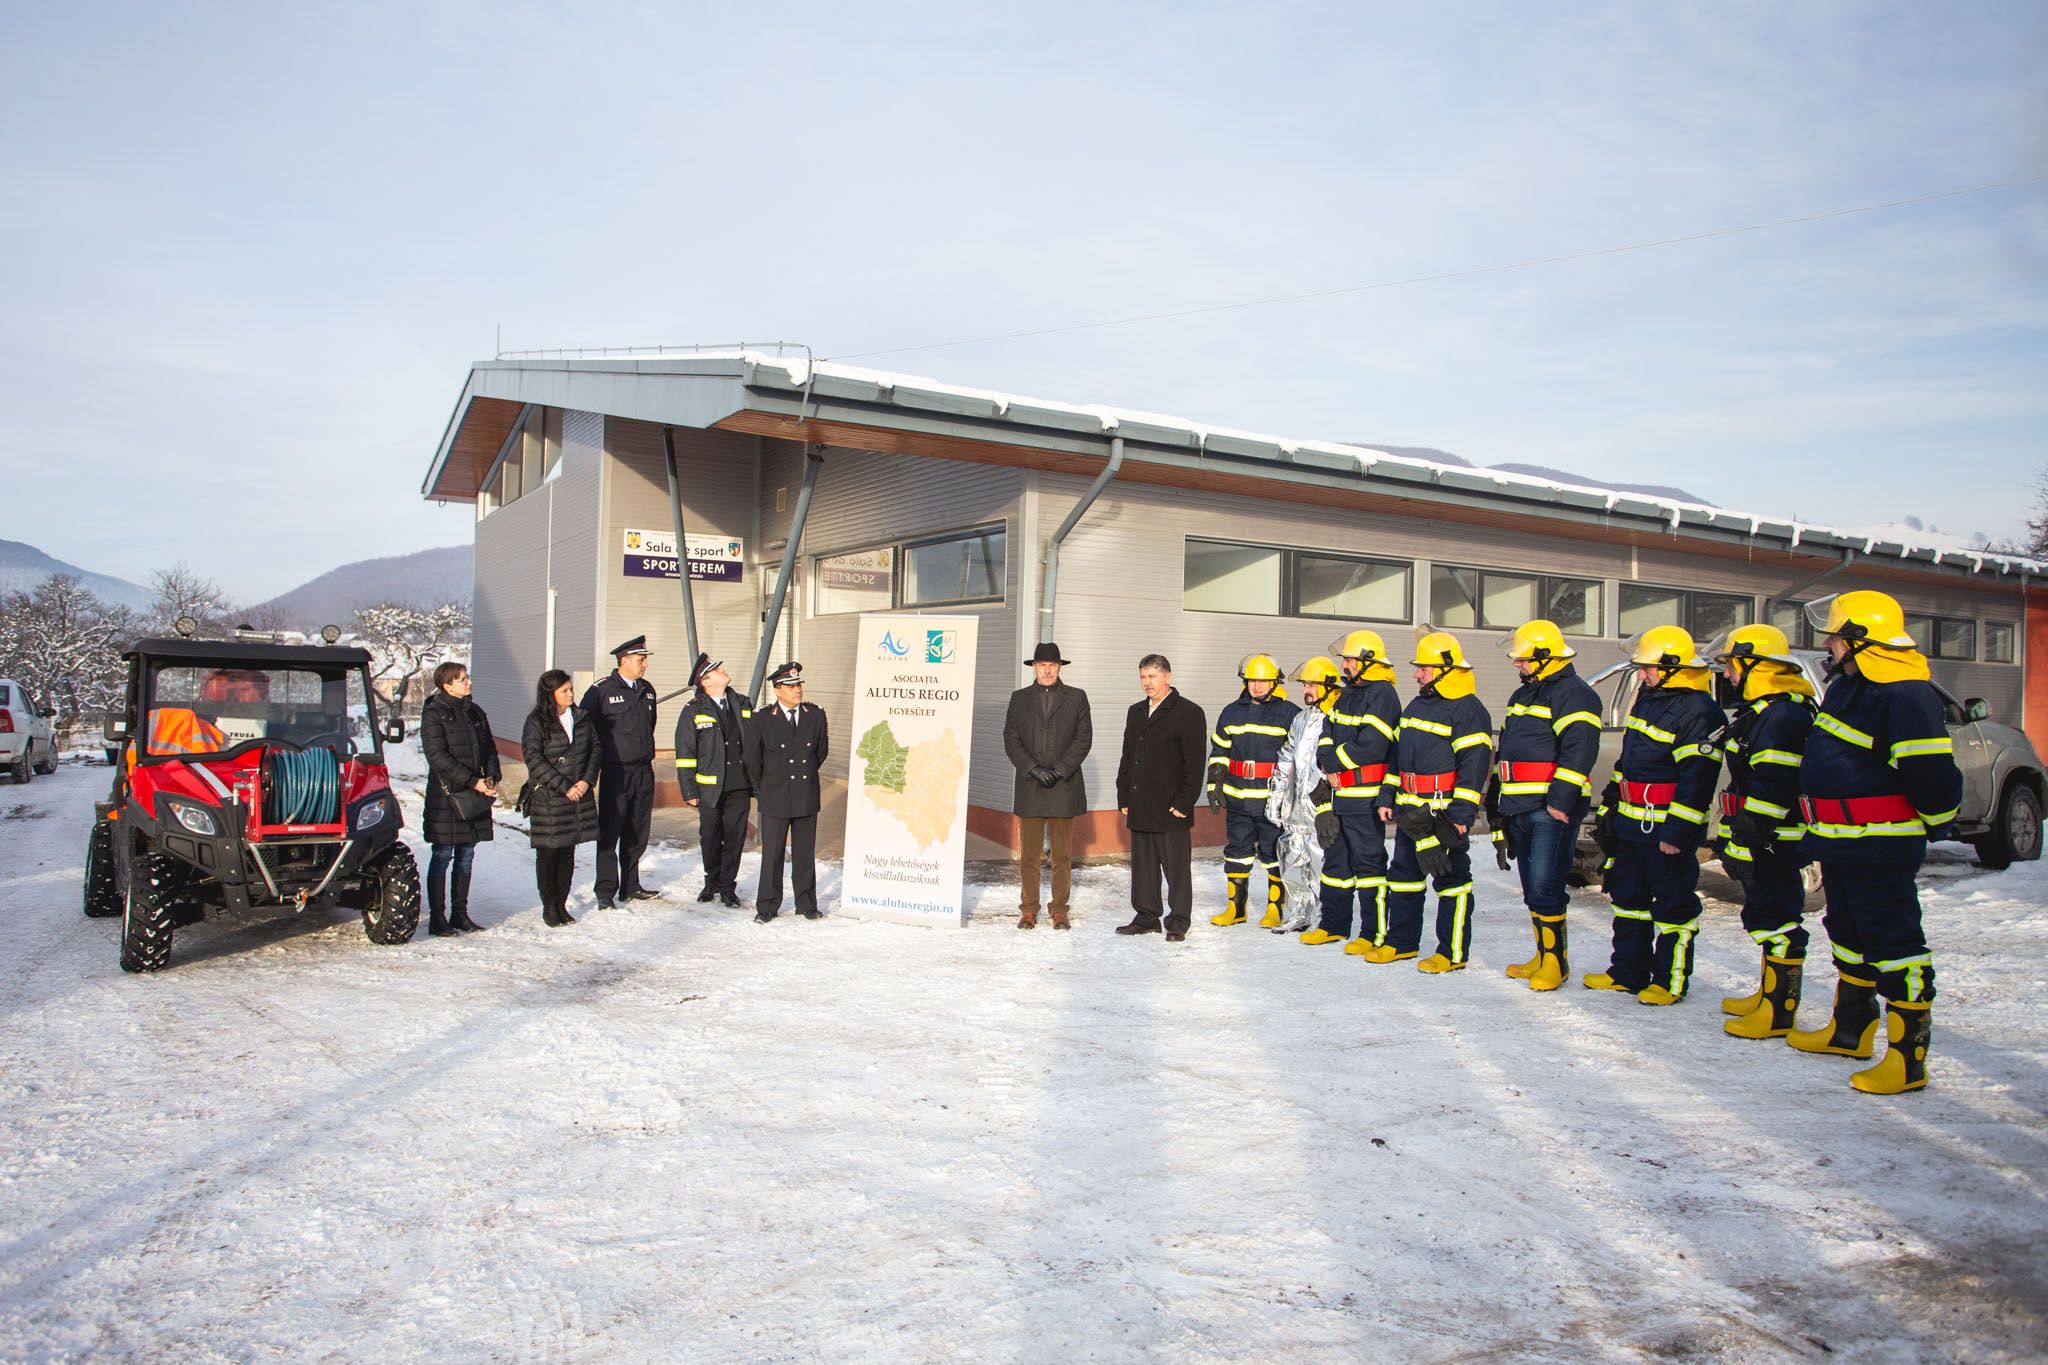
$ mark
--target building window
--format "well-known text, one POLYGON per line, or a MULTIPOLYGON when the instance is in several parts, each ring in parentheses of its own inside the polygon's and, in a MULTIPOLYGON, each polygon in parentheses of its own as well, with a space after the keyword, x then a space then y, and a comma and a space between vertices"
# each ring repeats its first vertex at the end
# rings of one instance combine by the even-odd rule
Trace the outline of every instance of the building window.
POLYGON ((1295 615, 1365 621, 1404 622, 1410 621, 1412 566, 1404 563, 1371 560, 1308 552, 1294 553, 1295 615))
POLYGON ((1184 605, 1187 610, 1273 616, 1282 614, 1283 551, 1277 548, 1188 539, 1185 544, 1184 581, 1184 605))
POLYGON ((1432 567, 1429 621, 1444 629, 1512 630, 1531 619, 1550 618, 1566 635, 1598 635, 1602 633, 1604 596, 1601 583, 1594 581, 1436 565, 1432 567))
POLYGON ((894 595, 896 554, 892 546, 819 557, 814 563, 813 615, 824 615, 889 610, 894 606, 894 595))
POLYGON ((526 420, 508 435, 500 460, 487 477, 478 497, 478 515, 480 519, 530 493, 554 476, 560 460, 562 410, 540 407, 528 413, 526 420))
POLYGON ((1905 619, 1906 630, 1927 657, 1951 660, 1973 660, 1977 657, 1976 644, 1977 627, 1975 620, 1909 614, 1905 619))
POLYGON ((1790 647, 1796 649, 1809 649, 1816 648, 1812 626, 1806 615, 1806 603, 1774 602, 1770 610, 1769 623, 1775 626, 1785 635, 1790 647))
POLYGON ((1002 601, 1006 578, 1006 532, 1002 526, 908 544, 905 548, 906 573, 901 604, 909 608, 1002 601))
POLYGON ((2012 623, 1988 621, 1984 625, 1984 657, 1987 662, 2002 663, 2011 663, 2015 661, 2015 629, 2012 623))
POLYGON ((1755 622, 1755 601, 1752 597, 1691 591, 1625 582, 1619 587, 1620 633, 1625 640, 1657 625, 1682 625, 1702 649, 1721 633, 1755 622))

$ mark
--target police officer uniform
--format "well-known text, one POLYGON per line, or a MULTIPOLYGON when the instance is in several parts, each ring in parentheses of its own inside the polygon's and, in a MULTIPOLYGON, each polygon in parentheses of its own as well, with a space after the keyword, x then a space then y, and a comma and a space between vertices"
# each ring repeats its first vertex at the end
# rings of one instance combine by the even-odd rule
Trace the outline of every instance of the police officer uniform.
POLYGON ((1277 760, 1300 708, 1281 694, 1282 673, 1270 655, 1252 654, 1240 663, 1239 676, 1245 687, 1238 698, 1222 710, 1212 734, 1208 765, 1208 788, 1211 805, 1225 811, 1226 841, 1223 857, 1228 902, 1225 910, 1210 921, 1221 928, 1246 920, 1250 877, 1255 859, 1265 872, 1267 897, 1266 920, 1277 925, 1284 909, 1285 893, 1279 869, 1277 846, 1280 830, 1266 815, 1277 760), (1264 681, 1270 685, 1265 697, 1254 698, 1249 687, 1253 681, 1264 681))
MULTIPOLYGON (((615 899, 654 899, 659 893, 642 885, 638 864, 650 840, 654 784, 652 766, 658 695, 644 677, 629 682, 615 671, 589 688, 579 704, 599 744, 600 776, 596 794, 599 830, 595 894, 601 909, 610 907, 615 899)), ((615 658, 651 654, 643 634, 621 644, 611 652, 615 658)))
POLYGON ((1645 1005, 1672 1005, 1683 999, 1690 983, 1694 940, 1703 906, 1697 892, 1699 869, 1696 851, 1703 840, 1721 763, 1712 741, 1726 720, 1710 693, 1711 678, 1688 633, 1674 625, 1649 629, 1629 644, 1632 662, 1659 670, 1657 682, 1644 684, 1628 718, 1617 769, 1603 801, 1601 819, 1608 825, 1613 861, 1605 883, 1615 915, 1609 971, 1584 977, 1586 988, 1631 992, 1645 1005), (1667 855, 1660 846, 1667 844, 1678 850, 1667 855))
POLYGON ((1936 974, 1923 929, 1916 880, 1930 838, 1943 837, 1958 815, 1962 786, 1940 694, 1931 683, 1925 657, 1907 632, 1898 603, 1883 593, 1859 590, 1808 604, 1816 629, 1846 649, 1815 718, 1800 769, 1809 846, 1821 868, 1826 902, 1823 923, 1832 942, 1839 978, 1832 1020, 1819 1031, 1793 1030, 1787 1041, 1798 1050, 1869 1058, 1874 1050, 1879 995, 1887 1002, 1887 1052, 1876 1064, 1850 1078, 1858 1090, 1885 1095, 1923 1088, 1936 974))
POLYGON ((730 687, 715 699, 702 686, 703 675, 723 668, 723 663, 701 653, 691 671, 689 685, 698 692, 677 720, 674 745, 677 784, 684 800, 697 802, 705 882, 698 899, 705 902, 717 898, 730 907, 739 907, 736 878, 745 840, 752 788, 744 763, 744 732, 753 722, 754 708, 749 700, 730 687))
POLYGON ((1354 904, 1360 908, 1359 936, 1344 951, 1359 954, 1386 940, 1386 832, 1377 812, 1381 789, 1398 734, 1401 705, 1380 635, 1360 629, 1333 643, 1332 650, 1344 668, 1345 686, 1328 714, 1315 759, 1330 787, 1329 800, 1338 825, 1326 844, 1320 894, 1320 922, 1301 934, 1301 942, 1312 945, 1342 941, 1352 934, 1354 904))
MULTIPOLYGON (((793 862, 791 881, 798 915, 808 919, 820 918, 816 896, 815 849, 817 817, 822 802, 820 774, 830 749, 826 713, 814 704, 799 701, 792 708, 779 696, 756 711, 751 724, 744 727, 744 765, 758 804, 762 859, 755 920, 764 923, 776 917, 783 898, 785 845, 793 862)), ((771 687, 803 683, 801 664, 792 662, 779 666, 770 676, 771 687)))

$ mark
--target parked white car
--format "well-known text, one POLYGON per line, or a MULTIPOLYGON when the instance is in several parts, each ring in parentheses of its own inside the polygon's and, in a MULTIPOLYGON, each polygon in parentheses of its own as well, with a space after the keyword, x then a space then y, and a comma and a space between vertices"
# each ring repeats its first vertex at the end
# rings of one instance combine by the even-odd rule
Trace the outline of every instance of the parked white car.
POLYGON ((0 679, 0 770, 10 771, 16 784, 30 783, 33 774, 51 775, 56 771, 57 761, 53 726, 54 710, 33 706, 24 688, 12 680, 0 679))

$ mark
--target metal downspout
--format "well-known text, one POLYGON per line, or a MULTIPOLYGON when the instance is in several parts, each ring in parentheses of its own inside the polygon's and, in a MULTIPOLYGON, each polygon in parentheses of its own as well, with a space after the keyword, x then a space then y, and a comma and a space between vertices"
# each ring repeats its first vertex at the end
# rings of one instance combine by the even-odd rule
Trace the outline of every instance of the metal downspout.
POLYGON ((1855 550, 1846 547, 1841 550, 1841 561, 1818 573, 1785 588, 1765 599, 1762 619, 1768 623, 1772 611, 1775 607, 1805 592, 1818 584, 1850 567, 1855 560, 1855 550))
POLYGON ((699 641, 688 562, 676 456, 672 428, 664 424, 662 435, 672 512, 673 527, 686 634, 686 647, 692 668, 699 653, 699 641))
POLYGON ((1064 540, 1097 499, 1102 491, 1120 469, 1125 453, 1125 440, 1120 436, 1112 439, 1109 460, 1091 485, 1050 538, 1044 557, 1043 583, 1039 611, 1040 622, 1039 641, 1046 642, 1052 641, 1060 548, 1064 540))
POLYGON ((819 447, 812 445, 806 451, 807 464, 787 536, 784 553, 764 625, 753 673, 749 695, 756 703, 760 701, 770 651, 773 645, 817 478, 822 465, 822 454, 819 447))

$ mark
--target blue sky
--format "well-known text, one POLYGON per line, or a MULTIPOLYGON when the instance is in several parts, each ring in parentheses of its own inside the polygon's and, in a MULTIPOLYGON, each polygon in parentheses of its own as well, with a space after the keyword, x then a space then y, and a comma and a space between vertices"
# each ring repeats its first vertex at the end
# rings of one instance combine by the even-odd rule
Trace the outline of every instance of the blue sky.
MULTIPOLYGON (((507 347, 793 338, 835 355, 1438 273, 1728 227, 2048 172, 2048 13, 2037 4, 785 5, 12 6, 0 196, 0 535, 129 579, 181 557, 256 600, 345 560, 466 540, 470 512, 421 504, 416 489, 471 361, 507 347)), ((2048 186, 2036 185, 1876 214, 1496 276, 857 362, 1070 401, 1109 402, 1281 434, 1441 447, 1480 462, 1545 462, 1601 477, 1677 484, 1728 505, 1854 526, 1913 514, 1955 533, 2015 534, 2048 443, 2048 186)))

